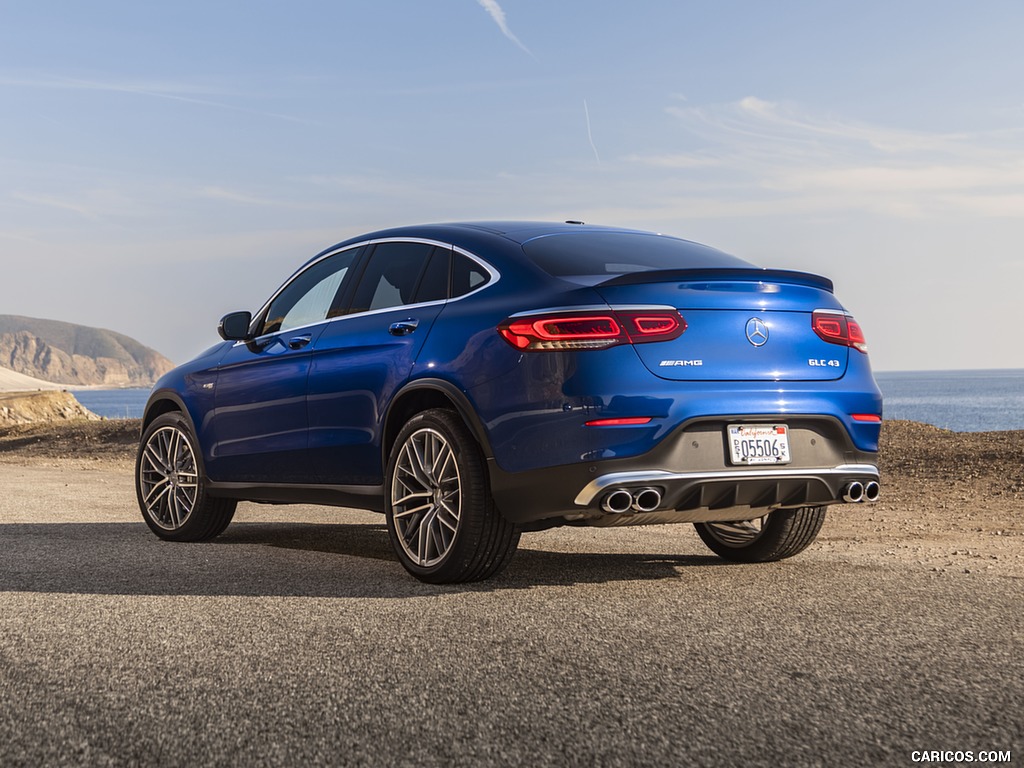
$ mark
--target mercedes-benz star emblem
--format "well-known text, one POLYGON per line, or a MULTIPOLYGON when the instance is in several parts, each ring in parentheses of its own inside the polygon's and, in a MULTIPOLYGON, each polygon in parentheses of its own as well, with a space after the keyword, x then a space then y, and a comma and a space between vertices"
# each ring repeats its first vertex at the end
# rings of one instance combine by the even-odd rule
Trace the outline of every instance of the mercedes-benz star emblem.
POLYGON ((762 346, 768 341, 769 333, 768 328, 765 322, 759 318, 754 317, 749 319, 746 324, 746 336, 748 340, 753 346, 758 347, 762 346))

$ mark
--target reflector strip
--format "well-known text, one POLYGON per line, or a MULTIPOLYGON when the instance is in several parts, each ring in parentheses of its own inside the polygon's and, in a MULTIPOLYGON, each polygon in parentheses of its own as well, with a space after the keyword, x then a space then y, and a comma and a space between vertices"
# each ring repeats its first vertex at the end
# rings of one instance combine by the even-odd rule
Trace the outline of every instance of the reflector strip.
POLYGON ((612 426, 641 425, 646 424, 652 421, 652 417, 626 417, 622 418, 611 418, 594 420, 585 422, 585 426, 612 426))
POLYGON ((875 414, 851 414, 851 418, 855 421, 873 423, 881 423, 882 420, 880 415, 875 414))

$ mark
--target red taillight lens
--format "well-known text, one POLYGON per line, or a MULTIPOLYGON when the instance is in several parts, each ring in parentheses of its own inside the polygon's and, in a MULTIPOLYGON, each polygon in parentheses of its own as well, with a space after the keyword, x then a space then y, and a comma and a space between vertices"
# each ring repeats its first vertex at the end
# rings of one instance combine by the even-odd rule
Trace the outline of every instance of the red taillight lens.
POLYGON ((623 330, 615 318, 610 315, 599 316, 589 315, 551 315, 510 319, 498 326, 498 331, 508 342, 519 349, 557 350, 562 349, 600 349, 620 343, 626 340, 623 330))
POLYGON ((529 324, 530 329, 539 337, 548 340, 579 339, 616 339, 623 333, 614 318, 606 316, 590 317, 548 318, 537 320, 529 324))
POLYGON ((664 311, 620 310, 617 314, 621 319, 633 343, 642 343, 650 341, 668 341, 679 337, 686 330, 687 326, 684 318, 677 311, 664 311))
POLYGON ((532 351, 601 349, 620 344, 669 341, 679 337, 686 329, 686 322, 679 313, 673 310, 623 310, 597 314, 572 312, 531 315, 510 318, 499 325, 497 330, 510 344, 519 349, 532 351))
POLYGON ((847 317, 848 334, 851 345, 863 352, 866 352, 866 341, 862 330, 858 323, 851 317, 847 317))
POLYGON ((819 310, 812 313, 812 328, 818 336, 827 342, 854 348, 863 353, 867 353, 867 345, 861 328, 852 316, 832 311, 819 310))

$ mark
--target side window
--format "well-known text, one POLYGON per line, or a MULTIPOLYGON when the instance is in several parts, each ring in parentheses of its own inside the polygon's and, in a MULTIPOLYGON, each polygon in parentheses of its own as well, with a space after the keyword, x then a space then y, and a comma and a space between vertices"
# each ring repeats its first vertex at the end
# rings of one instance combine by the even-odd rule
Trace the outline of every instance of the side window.
POLYGON ((449 286, 449 265, 451 254, 451 248, 435 247, 433 252, 421 278, 414 299, 414 303, 420 303, 447 299, 449 286))
POLYGON ((452 268, 451 297, 456 298, 477 289, 490 281, 490 273, 476 262, 461 254, 456 252, 453 256, 452 268))
POLYGON ((331 310, 336 304, 345 277, 362 248, 357 248, 332 255, 314 264, 298 275, 276 296, 269 307, 259 335, 275 333, 323 321, 332 315, 331 310))
POLYGON ((370 311, 412 303, 426 264, 435 248, 430 244, 394 242, 378 244, 372 253, 360 279, 349 313, 370 311))

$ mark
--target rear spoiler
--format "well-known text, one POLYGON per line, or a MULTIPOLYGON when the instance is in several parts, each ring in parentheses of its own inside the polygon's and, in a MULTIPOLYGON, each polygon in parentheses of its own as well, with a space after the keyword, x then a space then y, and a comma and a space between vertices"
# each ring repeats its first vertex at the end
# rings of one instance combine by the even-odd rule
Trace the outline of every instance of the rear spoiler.
POLYGON ((669 269, 625 273, 599 283, 598 286, 630 285, 657 282, 684 282, 737 280, 759 282, 777 282, 808 286, 823 289, 831 293, 835 290, 831 279, 814 274, 789 270, 765 269, 754 267, 726 267, 722 268, 669 269))

